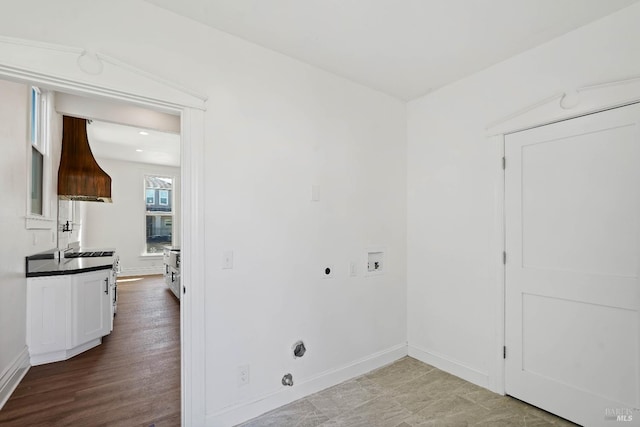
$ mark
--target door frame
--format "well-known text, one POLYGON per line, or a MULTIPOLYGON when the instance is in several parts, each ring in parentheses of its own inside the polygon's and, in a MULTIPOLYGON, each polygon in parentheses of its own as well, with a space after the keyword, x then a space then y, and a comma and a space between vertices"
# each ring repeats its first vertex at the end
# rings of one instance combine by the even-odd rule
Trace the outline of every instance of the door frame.
POLYGON ((181 227, 182 275, 186 290, 181 299, 180 321, 181 341, 181 425, 204 425, 206 402, 204 373, 205 369, 204 238, 204 136, 206 96, 105 55, 78 48, 0 36, 0 79, 38 85, 44 88, 93 98, 126 103, 181 116, 181 196, 182 214, 181 227))
POLYGON ((489 277, 494 279, 493 332, 492 356, 489 367, 489 388, 496 393, 505 395, 505 360, 503 350, 506 344, 505 336, 506 322, 506 266, 503 258, 506 251, 505 236, 505 172, 503 160, 505 155, 505 135, 587 115, 640 102, 640 76, 610 81, 583 86, 545 98, 487 125, 485 138, 495 164, 493 180, 493 215, 490 250, 494 256, 489 277))

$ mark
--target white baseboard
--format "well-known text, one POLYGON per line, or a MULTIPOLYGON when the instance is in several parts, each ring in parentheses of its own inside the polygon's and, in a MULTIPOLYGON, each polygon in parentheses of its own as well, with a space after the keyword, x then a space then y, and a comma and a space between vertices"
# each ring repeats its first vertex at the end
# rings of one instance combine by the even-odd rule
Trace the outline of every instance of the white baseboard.
POLYGON ((31 366, 37 366, 50 363, 67 360, 77 355, 101 344, 102 338, 98 338, 71 349, 67 349, 45 353, 35 354, 30 356, 30 360, 31 366))
POLYGON ((225 427, 233 426, 258 416, 264 413, 309 395, 366 373, 391 363, 407 355, 407 344, 400 344, 335 369, 329 370, 309 378, 298 381, 294 378, 294 387, 285 387, 275 392, 258 397, 251 401, 226 408, 213 414, 207 415, 206 426, 225 427))
POLYGON ((468 366, 458 361, 441 354, 432 351, 428 351, 412 346, 408 346, 408 355, 416 359, 433 366, 441 370, 449 373, 479 386, 489 389, 489 375, 468 366))
POLYGON ((5 404, 9 398, 29 369, 30 369, 28 348, 25 346, 22 351, 18 354, 10 365, 2 374, 0 378, 0 410, 5 404))
POLYGON ((151 275, 159 275, 163 274, 163 264, 158 266, 142 267, 122 268, 120 273, 118 273, 118 277, 140 276, 151 275))

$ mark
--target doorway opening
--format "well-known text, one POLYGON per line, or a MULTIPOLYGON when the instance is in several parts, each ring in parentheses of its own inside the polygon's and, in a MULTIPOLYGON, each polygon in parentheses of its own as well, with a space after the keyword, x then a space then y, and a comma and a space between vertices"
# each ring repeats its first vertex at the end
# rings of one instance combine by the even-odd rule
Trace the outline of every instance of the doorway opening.
MULTIPOLYGON (((88 76, 81 73, 77 67, 77 60, 85 53, 80 49, 71 47, 45 46, 25 40, 8 39, 0 42, 0 50, 6 53, 0 63, 0 78, 26 84, 33 84, 48 90, 82 96, 89 99, 106 100, 128 106, 137 106, 175 115, 180 118, 181 138, 181 178, 183 217, 181 228, 181 242, 184 259, 182 265, 183 293, 180 313, 181 345, 181 389, 182 425, 203 424, 205 416, 204 404, 205 388, 203 375, 194 375, 194 372, 204 372, 205 337, 203 320, 204 316, 204 243, 202 239, 203 197, 202 177, 204 170, 202 155, 204 140, 204 111, 206 98, 143 71, 136 69, 104 55, 95 58, 105 65, 100 74, 88 76), (16 47, 22 51, 20 56, 10 54, 16 47)), ((16 369, 28 369, 28 359, 22 359, 16 369)))

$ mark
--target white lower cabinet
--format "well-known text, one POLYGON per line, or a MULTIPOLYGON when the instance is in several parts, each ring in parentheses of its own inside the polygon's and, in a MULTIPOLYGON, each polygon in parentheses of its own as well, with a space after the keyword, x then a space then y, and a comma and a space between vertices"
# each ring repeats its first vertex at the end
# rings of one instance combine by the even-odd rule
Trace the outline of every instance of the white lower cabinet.
POLYGON ((111 332, 112 289, 110 279, 111 269, 70 275, 27 278, 27 342, 32 366, 68 359, 101 343, 101 338, 111 332))

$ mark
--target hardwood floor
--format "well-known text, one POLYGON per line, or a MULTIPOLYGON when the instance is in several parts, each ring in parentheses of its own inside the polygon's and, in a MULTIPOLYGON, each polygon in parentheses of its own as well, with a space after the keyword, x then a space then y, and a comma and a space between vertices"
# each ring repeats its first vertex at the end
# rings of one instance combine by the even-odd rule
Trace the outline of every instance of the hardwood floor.
POLYGON ((179 302, 164 284, 162 276, 147 276, 137 281, 118 281, 118 312, 114 321, 114 330, 99 346, 66 361, 32 367, 13 394, 0 413, 0 426, 144 426, 167 427, 180 425, 180 331, 179 302))

